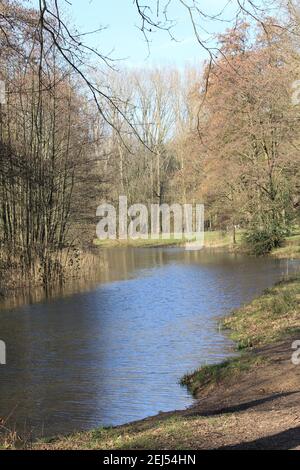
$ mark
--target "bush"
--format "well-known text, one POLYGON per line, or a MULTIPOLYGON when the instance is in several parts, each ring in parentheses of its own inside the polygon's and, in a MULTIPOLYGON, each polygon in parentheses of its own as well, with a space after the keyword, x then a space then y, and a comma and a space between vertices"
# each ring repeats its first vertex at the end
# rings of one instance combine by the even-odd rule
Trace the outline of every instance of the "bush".
POLYGON ((245 240, 246 244, 251 252, 257 256, 262 256, 270 253, 273 249, 281 246, 286 235, 284 230, 279 227, 273 228, 253 229, 245 234, 245 240))

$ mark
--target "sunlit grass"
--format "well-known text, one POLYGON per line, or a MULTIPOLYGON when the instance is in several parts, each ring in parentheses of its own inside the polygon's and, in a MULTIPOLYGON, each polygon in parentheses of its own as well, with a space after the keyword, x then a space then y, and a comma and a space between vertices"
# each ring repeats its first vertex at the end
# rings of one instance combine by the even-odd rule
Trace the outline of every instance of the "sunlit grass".
POLYGON ((105 248, 122 247, 138 247, 142 248, 145 247, 155 247, 174 246, 178 246, 182 245, 186 243, 186 241, 182 239, 177 239, 172 237, 167 239, 159 238, 158 240, 148 239, 143 239, 113 240, 103 240, 95 239, 94 242, 95 245, 105 248))
MULTIPOLYGON (((118 247, 154 247, 173 246, 177 246, 184 245, 187 241, 187 240, 179 238, 172 237, 165 239, 161 237, 158 240, 148 239, 108 240, 103 240, 95 239, 94 242, 95 245, 105 248, 118 247)), ((233 236, 232 232, 216 231, 206 231, 204 235, 204 246, 208 248, 224 248, 233 246, 233 236)), ((240 245, 242 241, 243 231, 239 230, 236 234, 236 241, 237 245, 240 245)), ((190 239, 191 242, 195 241, 195 239, 190 239)))
POLYGON ((246 349, 253 346, 261 346, 276 341, 293 332, 298 330, 300 326, 300 278, 279 283, 275 287, 266 290, 263 295, 248 305, 236 311, 224 320, 224 327, 231 329, 231 337, 237 344, 238 349, 246 349))
POLYGON ((223 428, 230 419, 230 417, 224 416, 210 417, 173 415, 168 417, 145 420, 138 423, 134 423, 116 428, 102 428, 89 432, 79 433, 66 437, 40 441, 33 446, 37 449, 99 449, 106 450, 113 449, 120 450, 129 449, 133 450, 144 449, 158 450, 165 449, 195 449, 195 442, 201 440, 201 435, 208 432, 213 435, 216 428, 223 428))
POLYGON ((228 379, 236 378, 237 375, 263 363, 266 359, 262 356, 252 355, 250 350, 254 347, 263 346, 277 341, 297 332, 300 332, 300 277, 292 280, 278 283, 275 287, 265 290, 264 294, 247 305, 235 311, 228 317, 223 320, 223 327, 229 329, 231 339, 235 341, 237 350, 244 352, 237 357, 233 357, 219 364, 207 365, 202 367, 190 374, 186 374, 181 380, 181 384, 187 386, 193 395, 196 395, 203 387, 216 385, 220 382, 228 379))
POLYGON ((180 381, 181 385, 186 386, 195 397, 201 388, 212 385, 216 385, 225 379, 236 377, 242 372, 248 371, 251 367, 259 365, 266 361, 264 357, 254 357, 250 355, 242 355, 242 356, 229 359, 218 364, 206 365, 202 367, 190 374, 186 374, 180 381))
POLYGON ((286 239, 283 244, 283 246, 274 250, 273 249, 272 256, 273 256, 277 258, 281 258, 286 259, 284 258, 295 259, 300 259, 300 229, 299 225, 295 225, 292 229, 292 234, 288 237, 286 239))

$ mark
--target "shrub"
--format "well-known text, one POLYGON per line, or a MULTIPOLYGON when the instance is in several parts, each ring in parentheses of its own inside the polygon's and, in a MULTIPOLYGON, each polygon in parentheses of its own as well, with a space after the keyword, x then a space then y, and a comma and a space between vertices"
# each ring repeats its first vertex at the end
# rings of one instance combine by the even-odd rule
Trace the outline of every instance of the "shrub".
POLYGON ((246 233, 244 237, 245 242, 251 253, 257 256, 262 256, 270 253, 273 249, 281 246, 284 240, 286 234, 284 230, 279 227, 269 228, 255 228, 246 233))

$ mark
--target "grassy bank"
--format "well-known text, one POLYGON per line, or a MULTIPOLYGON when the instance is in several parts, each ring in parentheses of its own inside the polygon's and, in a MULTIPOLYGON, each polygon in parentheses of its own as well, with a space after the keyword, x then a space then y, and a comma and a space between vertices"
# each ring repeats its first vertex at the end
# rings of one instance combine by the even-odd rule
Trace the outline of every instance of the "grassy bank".
MULTIPOLYGON (((101 247, 105 248, 122 247, 151 248, 155 247, 180 246, 186 244, 185 240, 180 239, 176 239, 173 237, 169 237, 171 238, 165 239, 159 238, 158 240, 144 239, 138 239, 134 240, 130 239, 126 240, 100 240, 98 239, 94 240, 94 244, 101 247)), ((205 248, 224 248, 224 249, 233 247, 233 236, 231 233, 220 231, 209 231, 205 232, 204 243, 205 248)), ((236 244, 240 247, 242 240, 243 231, 238 231, 236 237, 236 244)))
MULTIPOLYGON (((207 248, 228 250, 233 251, 246 252, 247 249, 243 242, 244 230, 237 230, 235 244, 233 242, 233 236, 232 232, 218 231, 209 231, 205 232, 204 241, 204 247, 207 248)), ((154 248, 178 246, 184 246, 185 241, 172 238, 153 240, 149 239, 125 240, 94 240, 94 245, 104 248, 125 247, 140 248, 154 248)), ((285 258, 296 259, 300 259, 300 232, 298 226, 293 230, 293 234, 285 239, 281 247, 273 250, 270 255, 276 258, 287 259, 285 258)))
POLYGON ((145 239, 140 239, 132 240, 134 239, 122 240, 101 240, 97 239, 93 241, 95 245, 103 248, 156 248, 172 246, 182 246, 185 242, 181 240, 170 237, 172 238, 164 239, 161 238, 157 240, 145 239))
POLYGON ((235 311, 223 320, 223 328, 228 330, 231 338, 236 344, 236 348, 240 353, 238 357, 234 357, 219 364, 205 366, 190 374, 185 375, 181 381, 182 385, 186 385, 194 396, 197 396, 203 387, 214 385, 225 379, 231 378, 258 365, 263 364, 266 359, 262 356, 252 355, 252 349, 262 347, 284 339, 299 332, 300 337, 300 277, 286 281, 276 284, 273 288, 265 290, 264 294, 247 305, 235 311))
POLYGON ((180 382, 182 386, 187 386, 192 395, 197 398, 203 388, 208 387, 212 388, 218 385, 222 381, 236 377, 242 372, 247 372, 253 367, 259 366, 264 363, 266 359, 260 356, 254 357, 248 354, 244 354, 237 357, 232 358, 217 364, 203 366, 194 372, 183 376, 180 382))
MULTIPOLYGON (((216 446, 220 435, 222 438, 221 443, 234 441, 240 439, 245 430, 241 431, 239 426, 249 430, 249 419, 253 420, 255 409, 250 409, 250 419, 247 411, 241 414, 232 406, 229 411, 209 412, 209 403, 215 401, 219 407, 224 395, 241 386, 242 401, 250 400, 252 394, 256 394, 257 373, 265 380, 267 376, 273 377, 280 363, 277 357, 272 361, 273 351, 263 352, 263 347, 269 347, 273 344, 300 331, 300 277, 292 280, 279 283, 249 304, 235 311, 224 320, 224 328, 230 329, 230 334, 240 352, 237 356, 220 364, 203 367, 182 379, 182 383, 188 386, 194 396, 201 397, 200 410, 193 408, 188 410, 161 414, 152 418, 122 426, 111 428, 103 428, 87 432, 41 440, 33 444, 34 449, 181 449, 210 448, 216 446), (247 380, 251 375, 256 374, 254 378, 247 380)), ((276 421, 268 409, 263 414, 266 425, 270 431, 276 421)), ((1 444, 11 449, 16 445, 6 441, 1 444)), ((285 383, 288 383, 288 368, 284 365, 285 383)), ((239 399, 234 397, 235 406, 239 399)), ((280 391, 284 385, 279 382, 280 391)), ((257 432, 250 426, 250 432, 257 432)), ((282 370, 278 375, 281 381, 282 370)), ((260 432, 266 432, 261 426, 260 432)))
POLYGON ((239 350, 246 350, 253 347, 260 347, 283 339, 288 336, 300 332, 300 278, 298 277, 290 280, 277 283, 273 288, 265 290, 263 295, 248 305, 238 310, 224 320, 224 327, 231 331, 231 337, 237 344, 239 350))
POLYGON ((300 231, 299 227, 296 227, 293 232, 291 236, 287 237, 283 244, 283 246, 274 250, 273 249, 272 256, 281 259, 287 258, 290 259, 300 259, 300 231))

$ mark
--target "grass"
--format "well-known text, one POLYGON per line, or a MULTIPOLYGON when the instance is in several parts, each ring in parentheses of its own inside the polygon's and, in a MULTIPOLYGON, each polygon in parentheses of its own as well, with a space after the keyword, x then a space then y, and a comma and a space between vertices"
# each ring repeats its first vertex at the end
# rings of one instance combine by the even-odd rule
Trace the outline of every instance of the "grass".
POLYGON ((292 235, 286 238, 284 242, 282 247, 273 250, 271 254, 275 257, 278 258, 283 259, 287 258, 292 259, 300 259, 300 229, 298 225, 295 225, 292 230, 292 235))
MULTIPOLYGON (((148 239, 124 240, 103 240, 95 239, 94 244, 103 248, 122 247, 151 248, 169 246, 180 246, 185 244, 185 241, 181 239, 177 239, 171 237, 167 239, 161 239, 155 240, 148 239)), ((204 238, 204 248, 211 248, 236 249, 243 252, 247 250, 243 245, 243 239, 245 232, 245 230, 240 229, 236 231, 236 245, 233 244, 233 236, 232 232, 220 231, 206 231, 204 238)), ((283 258, 300 259, 300 234, 299 227, 295 226, 292 230, 292 235, 286 238, 282 247, 273 250, 271 256, 278 258, 283 258)))
POLYGON ((285 244, 283 246, 272 251, 272 256, 281 259, 300 259, 300 242, 299 240, 299 245, 293 244, 295 245, 285 244))
POLYGON ((145 239, 140 239, 132 240, 134 239, 122 240, 100 240, 98 239, 94 240, 94 244, 103 248, 125 247, 146 248, 174 246, 180 246, 186 242, 181 239, 176 239, 172 237, 167 239, 163 239, 161 238, 157 240, 145 239))
MULTIPOLYGON (((100 240, 98 239, 94 240, 94 244, 101 247, 105 248, 118 247, 133 247, 142 248, 146 247, 150 248, 154 247, 177 246, 183 245, 187 242, 181 239, 177 239, 173 237, 169 237, 171 238, 165 239, 161 238, 157 240, 145 239, 138 239, 134 240, 130 239, 126 240, 100 240)), ((233 246, 233 242, 232 233, 220 231, 206 231, 204 239, 204 246, 207 248, 229 248, 233 246)), ((237 245, 241 245, 243 232, 241 230, 237 232, 236 237, 237 245)))
POLYGON ((231 246, 232 242, 232 236, 230 233, 219 231, 206 231, 205 234, 204 241, 205 247, 212 247, 210 248, 218 247, 218 248, 231 246))
POLYGON ((214 386, 225 380, 231 380, 237 377, 241 373, 261 364, 266 360, 263 356, 252 355, 250 350, 254 347, 260 347, 280 340, 290 335, 300 332, 300 277, 287 281, 283 281, 279 283, 272 288, 265 291, 263 295, 247 305, 235 311, 228 317, 223 320, 223 328, 230 330, 230 337, 236 344, 236 349, 243 353, 237 357, 234 357, 219 364, 208 365, 204 366, 190 374, 186 374, 181 380, 181 384, 186 386, 195 397, 203 387, 214 386))
POLYGON ((277 249, 273 251, 272 255, 275 257, 282 259, 300 259, 300 246, 298 247, 292 247, 288 246, 286 247, 282 247, 277 249))
POLYGON ((248 305, 241 308, 234 312, 228 317, 224 319, 224 327, 231 330, 230 336, 237 344, 237 349, 242 350, 265 345, 279 340, 299 330, 300 322, 300 277, 291 280, 280 282, 272 288, 265 291, 263 295, 248 305))
POLYGON ((186 449, 195 449, 195 442, 201 440, 201 435, 206 434, 213 436, 215 432, 224 428, 231 419, 231 416, 201 417, 203 416, 184 416, 177 414, 160 418, 154 418, 116 428, 102 428, 93 431, 80 433, 70 436, 46 440, 41 440, 33 446, 36 449, 49 449, 53 450, 58 449, 62 450, 67 449, 77 450, 85 449, 92 450, 96 449, 109 450, 113 449, 118 450, 130 449, 133 450, 145 449, 158 450, 171 449, 175 450, 186 449))
POLYGON ((180 384, 187 387, 195 398, 199 392, 204 387, 215 386, 227 379, 232 379, 237 376, 242 372, 248 371, 252 367, 257 366, 265 362, 265 358, 261 356, 254 357, 248 354, 244 354, 239 357, 235 357, 222 362, 218 364, 208 365, 202 367, 190 374, 187 374, 181 379, 180 384))

